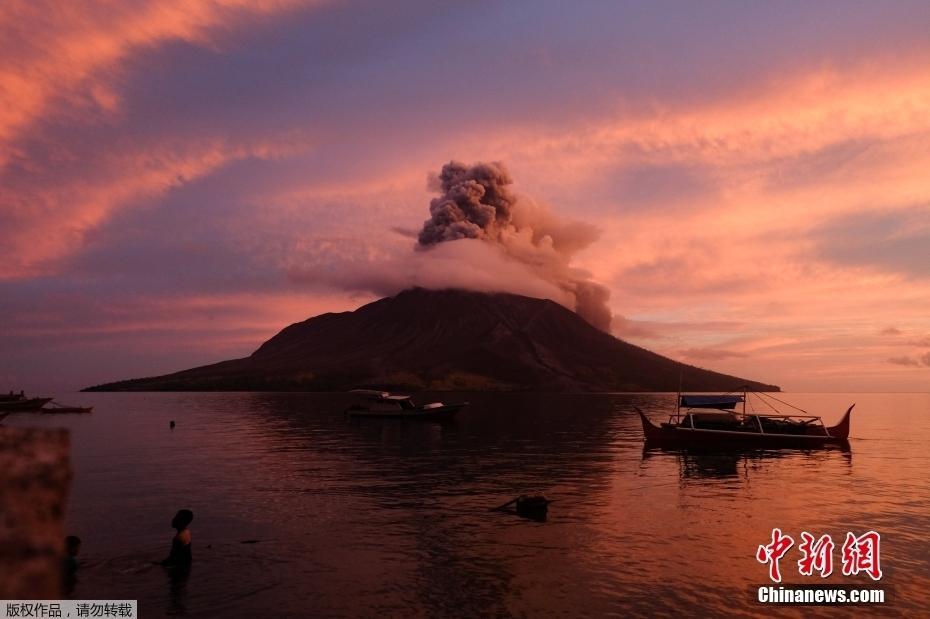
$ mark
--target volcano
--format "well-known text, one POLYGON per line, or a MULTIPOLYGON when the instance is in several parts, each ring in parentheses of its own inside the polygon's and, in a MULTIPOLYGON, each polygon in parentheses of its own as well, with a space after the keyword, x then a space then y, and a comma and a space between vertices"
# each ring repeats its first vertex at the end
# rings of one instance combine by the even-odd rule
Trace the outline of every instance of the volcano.
POLYGON ((746 388, 758 391, 779 391, 778 387, 682 364, 616 338, 596 328, 571 311, 552 301, 510 294, 414 288, 348 312, 323 314, 286 327, 247 357, 195 368, 161 376, 128 380, 86 388, 92 391, 336 391, 360 387, 403 390, 508 390, 605 392, 610 391, 676 391, 680 386, 687 391, 728 391, 746 388))

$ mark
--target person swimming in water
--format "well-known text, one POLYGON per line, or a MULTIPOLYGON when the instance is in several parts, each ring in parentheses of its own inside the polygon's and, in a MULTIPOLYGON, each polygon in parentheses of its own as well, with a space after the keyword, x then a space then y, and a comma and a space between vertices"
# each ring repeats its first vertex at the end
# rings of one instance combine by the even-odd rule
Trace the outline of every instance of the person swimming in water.
POLYGON ((165 566, 173 566, 184 567, 189 566, 192 562, 191 545, 192 537, 189 527, 193 519, 193 514, 191 510, 183 509, 178 511, 171 522, 171 526, 176 529, 176 533, 172 540, 171 550, 169 556, 160 563, 165 566))
POLYGON ((70 535, 65 538, 65 555, 63 561, 63 570, 67 573, 72 574, 76 572, 78 568, 78 564, 77 555, 79 554, 82 542, 80 538, 74 535, 70 535))
POLYGON ((62 561, 62 591, 64 595, 70 595, 73 591, 77 582, 77 572, 79 567, 79 563, 77 557, 80 551, 82 542, 80 538, 73 535, 68 535, 64 541, 65 552, 62 561))

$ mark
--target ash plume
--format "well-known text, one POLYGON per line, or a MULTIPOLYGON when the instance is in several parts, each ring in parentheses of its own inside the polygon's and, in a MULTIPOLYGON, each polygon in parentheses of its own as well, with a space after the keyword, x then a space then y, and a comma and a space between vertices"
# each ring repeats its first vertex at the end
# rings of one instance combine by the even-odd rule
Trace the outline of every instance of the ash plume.
POLYGON ((466 238, 481 238, 496 240, 512 219, 512 212, 516 199, 507 186, 513 182, 502 162, 478 163, 470 167, 455 161, 445 164, 433 184, 443 194, 430 202, 430 219, 426 220, 418 236, 419 247, 427 247, 441 242, 466 238))
POLYGON ((599 231, 595 227, 582 223, 565 221, 531 200, 511 192, 512 178, 502 162, 492 162, 469 165, 454 161, 443 166, 439 174, 431 180, 431 187, 441 194, 430 201, 430 215, 417 236, 417 250, 428 251, 441 244, 462 239, 477 239, 498 248, 506 259, 517 262, 539 278, 557 288, 561 293, 555 301, 568 305, 593 326, 609 332, 612 318, 608 303, 610 294, 607 288, 591 280, 588 273, 571 266, 572 257, 599 237, 599 231))

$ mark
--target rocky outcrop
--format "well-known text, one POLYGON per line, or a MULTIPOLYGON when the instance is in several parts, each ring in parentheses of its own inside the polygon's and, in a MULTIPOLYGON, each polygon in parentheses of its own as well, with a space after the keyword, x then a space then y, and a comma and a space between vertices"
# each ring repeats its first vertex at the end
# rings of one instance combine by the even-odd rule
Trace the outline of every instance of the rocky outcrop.
POLYGON ((66 430, 13 428, 0 426, 0 599, 56 599, 61 597, 61 557, 64 536, 63 517, 71 479, 69 459, 69 435, 66 430))

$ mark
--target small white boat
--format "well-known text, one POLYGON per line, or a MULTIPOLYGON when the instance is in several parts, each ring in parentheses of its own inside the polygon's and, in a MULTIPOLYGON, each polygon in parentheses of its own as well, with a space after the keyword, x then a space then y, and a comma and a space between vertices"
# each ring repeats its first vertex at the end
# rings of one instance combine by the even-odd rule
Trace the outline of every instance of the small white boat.
POLYGON ((422 405, 417 405, 409 395, 397 395, 386 392, 373 390, 357 389, 350 392, 365 398, 365 402, 353 404, 345 410, 345 414, 351 417, 365 417, 427 419, 435 420, 452 418, 458 411, 467 406, 467 402, 463 403, 447 404, 440 402, 435 402, 422 405))
POLYGON ((52 401, 47 408, 45 406, 38 411, 45 414, 76 413, 89 413, 93 411, 93 406, 85 407, 64 405, 54 401, 52 401))

